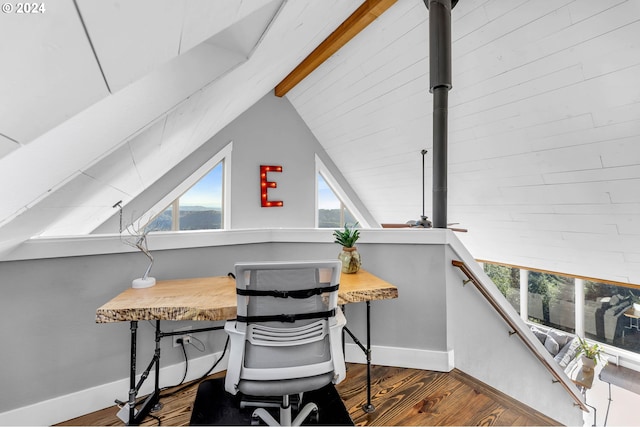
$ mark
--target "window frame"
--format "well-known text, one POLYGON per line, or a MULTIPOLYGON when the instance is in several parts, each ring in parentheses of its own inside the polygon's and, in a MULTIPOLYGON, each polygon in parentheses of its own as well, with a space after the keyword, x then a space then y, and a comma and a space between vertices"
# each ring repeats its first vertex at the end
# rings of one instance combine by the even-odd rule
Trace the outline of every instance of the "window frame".
POLYGON ((482 267, 484 273, 484 264, 489 264, 518 269, 520 272, 520 288, 521 292, 520 305, 520 316, 522 320, 528 324, 538 324, 535 320, 530 319, 527 294, 531 282, 529 276, 532 272, 573 279, 574 295, 573 307, 574 309, 573 316, 574 324, 573 331, 566 331, 555 326, 541 322, 540 324, 547 328, 551 328, 564 333, 568 333, 599 344, 605 349, 607 354, 622 356, 635 361, 640 360, 640 350, 636 351, 631 349, 619 346, 619 343, 611 342, 607 342, 606 339, 602 340, 598 337, 594 338, 586 336, 585 325, 585 287, 588 282, 592 282, 596 285, 607 285, 640 291, 640 286, 635 284, 595 278, 571 274, 526 267, 494 261, 475 259, 482 267), (525 285, 523 287, 523 275, 525 285))
POLYGON ((177 213, 176 206, 183 195, 210 172, 220 163, 222 163, 222 216, 221 229, 231 229, 231 205, 230 201, 231 171, 231 159, 233 142, 231 141, 189 176, 157 202, 136 221, 138 227, 144 227, 150 223, 159 215, 172 205, 172 229, 164 232, 177 232, 182 231, 176 229, 177 222, 175 217, 177 213))
POLYGON ((342 209, 347 208, 362 228, 371 228, 371 226, 364 218, 364 217, 347 195, 317 154, 315 156, 315 172, 314 177, 315 187, 315 228, 319 228, 319 215, 318 186, 318 174, 321 175, 326 183, 341 203, 341 218, 343 214, 342 209))

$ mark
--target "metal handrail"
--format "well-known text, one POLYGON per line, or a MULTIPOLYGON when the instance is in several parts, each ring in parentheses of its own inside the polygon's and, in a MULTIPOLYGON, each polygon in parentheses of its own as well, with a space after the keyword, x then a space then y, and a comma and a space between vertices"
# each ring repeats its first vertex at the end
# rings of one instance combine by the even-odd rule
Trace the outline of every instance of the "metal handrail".
POLYGON ((542 353, 538 351, 531 340, 521 332, 520 328, 509 314, 488 291, 484 286, 481 281, 469 268, 463 261, 456 260, 452 260, 452 265, 460 269, 475 286, 478 290, 512 329, 514 334, 518 336, 521 340, 530 350, 534 355, 547 369, 551 373, 554 378, 554 382, 560 383, 572 397, 576 404, 584 411, 589 411, 581 396, 575 392, 565 380, 547 360, 542 353))

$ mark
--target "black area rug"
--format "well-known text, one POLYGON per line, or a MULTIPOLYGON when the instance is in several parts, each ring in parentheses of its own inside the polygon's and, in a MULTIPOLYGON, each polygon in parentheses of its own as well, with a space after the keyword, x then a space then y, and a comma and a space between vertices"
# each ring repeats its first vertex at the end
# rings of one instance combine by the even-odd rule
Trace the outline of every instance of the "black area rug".
MULTIPOLYGON (((191 416, 190 425, 194 426, 203 425, 251 425, 251 414, 255 408, 240 409, 239 397, 230 395, 224 391, 224 378, 217 378, 202 382, 198 389, 191 416)), ((318 390, 304 393, 302 405, 310 401, 316 403, 319 408, 319 418, 318 425, 332 425, 353 426, 354 424, 347 411, 334 386, 330 384, 318 390)), ((279 419, 279 408, 268 409, 277 420, 279 419)), ((311 425, 315 424, 308 421, 303 425, 311 425)), ((296 418, 294 412, 291 419, 296 418)))

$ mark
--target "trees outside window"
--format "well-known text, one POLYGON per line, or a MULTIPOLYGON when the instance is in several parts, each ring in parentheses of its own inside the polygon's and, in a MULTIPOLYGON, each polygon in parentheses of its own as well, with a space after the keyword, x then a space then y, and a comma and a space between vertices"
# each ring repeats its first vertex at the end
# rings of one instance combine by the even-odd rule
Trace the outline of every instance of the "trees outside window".
POLYGON ((318 198, 318 228, 340 228, 347 224, 352 225, 358 222, 353 215, 336 195, 326 182, 320 173, 317 174, 318 198))
POLYGON ((640 303, 640 288, 632 285, 604 283, 544 272, 530 271, 492 263, 484 263, 483 268, 486 273, 509 302, 520 314, 526 309, 527 321, 576 334, 578 321, 584 332, 584 337, 622 349, 640 354, 640 320, 635 317, 633 303, 640 303), (527 301, 522 305, 520 294, 520 277, 522 273, 523 280, 528 281, 527 290, 527 301), (582 318, 576 319, 577 313, 582 313, 582 318))
POLYGON ((483 268, 486 274, 490 277, 493 282, 516 310, 520 313, 520 281, 519 277, 520 269, 494 264, 485 263, 483 268))
POLYGON ((575 288, 574 279, 568 277, 548 273, 534 272, 529 273, 530 315, 536 314, 543 314, 539 319, 542 324, 572 333, 575 332, 575 288), (530 307, 537 304, 537 307, 530 307))

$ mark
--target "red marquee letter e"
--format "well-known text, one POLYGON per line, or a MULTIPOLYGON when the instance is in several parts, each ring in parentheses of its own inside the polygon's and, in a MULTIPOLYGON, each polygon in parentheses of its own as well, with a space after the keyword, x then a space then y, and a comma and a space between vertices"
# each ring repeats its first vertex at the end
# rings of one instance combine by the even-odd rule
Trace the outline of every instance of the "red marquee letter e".
POLYGON ((283 169, 282 166, 278 166, 260 165, 260 177, 261 199, 261 207, 283 207, 283 201, 269 201, 267 193, 268 188, 277 188, 277 183, 273 182, 267 181, 267 172, 282 172, 283 169))

